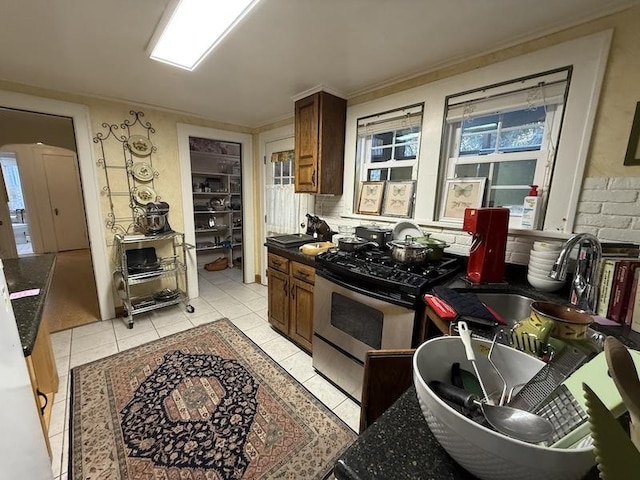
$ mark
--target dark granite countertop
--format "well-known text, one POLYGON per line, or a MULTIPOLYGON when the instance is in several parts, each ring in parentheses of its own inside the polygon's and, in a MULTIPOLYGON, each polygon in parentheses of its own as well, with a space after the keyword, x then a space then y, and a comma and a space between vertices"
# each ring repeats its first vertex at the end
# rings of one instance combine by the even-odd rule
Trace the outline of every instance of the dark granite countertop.
POLYGON ((353 480, 384 479, 467 480, 476 478, 455 462, 440 445, 429 428, 419 406, 415 389, 412 385, 380 418, 359 436, 358 440, 341 456, 335 467, 334 474, 338 480, 353 480))
MULTIPOLYGON (((382 479, 407 480, 471 480, 477 478, 457 464, 441 446, 429 428, 420 408, 415 387, 411 386, 391 407, 360 435, 354 444, 346 450, 335 465, 334 474, 337 480, 378 480, 382 479)), ((584 480, 595 480, 599 477, 595 466, 587 475, 584 480)))
POLYGON ((301 253, 298 246, 294 247, 281 247, 267 241, 264 245, 267 247, 269 252, 277 254, 294 261, 296 261, 309 266, 315 267, 315 257, 301 253))
POLYGON ((5 275, 10 293, 33 289, 40 289, 39 295, 20 298, 11 301, 25 357, 31 355, 40 324, 46 296, 53 274, 56 256, 52 254, 45 254, 13 259, 3 260, 5 275))

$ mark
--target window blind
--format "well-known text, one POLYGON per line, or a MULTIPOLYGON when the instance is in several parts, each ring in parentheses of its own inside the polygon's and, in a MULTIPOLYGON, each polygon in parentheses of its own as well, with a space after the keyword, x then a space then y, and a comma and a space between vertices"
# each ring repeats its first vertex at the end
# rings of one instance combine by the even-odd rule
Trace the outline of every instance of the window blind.
POLYGON ((294 150, 288 150, 286 151, 274 152, 271 156, 271 161, 272 163, 288 161, 293 161, 294 159, 294 150))
POLYGON ((359 137, 367 136, 407 128, 415 128, 419 131, 422 121, 423 109, 423 105, 417 105, 419 106, 407 107, 389 112, 359 119, 357 133, 359 137))
POLYGON ((447 123, 459 122, 463 119, 488 115, 529 108, 535 108, 563 104, 568 84, 567 77, 567 72, 560 72, 555 74, 535 78, 522 82, 516 82, 498 87, 449 98, 447 102, 447 110, 446 119, 447 123))

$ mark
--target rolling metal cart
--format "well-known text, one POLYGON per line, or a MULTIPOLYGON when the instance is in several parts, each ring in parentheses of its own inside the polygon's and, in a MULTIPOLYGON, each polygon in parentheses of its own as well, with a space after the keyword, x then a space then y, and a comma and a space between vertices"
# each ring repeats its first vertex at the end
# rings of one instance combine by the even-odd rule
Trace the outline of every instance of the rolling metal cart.
POLYGON ((185 243, 184 234, 177 232, 168 232, 155 235, 128 235, 118 234, 114 235, 115 259, 115 268, 113 274, 114 286, 123 303, 126 315, 123 319, 128 328, 133 328, 135 315, 157 309, 185 302, 187 313, 193 313, 195 309, 189 303, 188 290, 186 250, 194 247, 185 243), (166 284, 162 279, 167 279, 172 288, 161 288, 149 293, 153 285, 149 285, 145 288, 139 287, 144 292, 138 295, 131 292, 136 285, 147 284, 156 281, 159 285, 166 284), (132 258, 142 258, 136 254, 152 252, 152 258, 138 264, 132 264, 132 258), (168 255, 156 257, 155 252, 156 246, 168 255))

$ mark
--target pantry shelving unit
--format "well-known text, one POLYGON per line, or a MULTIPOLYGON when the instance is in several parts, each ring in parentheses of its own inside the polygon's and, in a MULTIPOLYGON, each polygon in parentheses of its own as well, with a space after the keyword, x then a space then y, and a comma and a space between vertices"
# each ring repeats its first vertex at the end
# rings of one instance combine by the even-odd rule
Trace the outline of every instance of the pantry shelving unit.
POLYGON ((185 243, 185 237, 183 233, 173 231, 156 235, 131 235, 115 234, 114 239, 115 254, 114 285, 123 303, 126 315, 123 319, 128 328, 133 328, 135 315, 184 302, 188 313, 194 313, 194 307, 189 304, 186 255, 186 250, 193 247, 185 243), (152 270, 136 272, 128 262, 127 251, 150 247, 156 249, 160 252, 157 263, 152 270), (166 296, 165 291, 172 291, 174 295, 166 296))
POLYGON ((221 257, 227 258, 229 267, 241 265, 243 239, 242 218, 241 165, 240 144, 229 142, 209 140, 191 137, 190 142, 190 149, 194 223, 196 249, 199 267, 221 257))

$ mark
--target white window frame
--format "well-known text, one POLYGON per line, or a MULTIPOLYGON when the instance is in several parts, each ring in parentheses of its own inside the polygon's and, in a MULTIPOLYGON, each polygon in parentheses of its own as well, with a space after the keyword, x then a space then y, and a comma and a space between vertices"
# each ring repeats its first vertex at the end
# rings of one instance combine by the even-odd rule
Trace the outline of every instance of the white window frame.
MULTIPOLYGON (((395 149, 405 143, 396 143, 396 131, 410 127, 415 124, 414 120, 408 125, 402 125, 402 112, 415 116, 419 115, 424 120, 424 104, 418 104, 404 106, 370 116, 358 119, 358 128, 356 140, 357 144, 356 151, 357 158, 355 164, 356 171, 354 188, 359 191, 361 182, 369 181, 369 171, 388 169, 387 179, 380 179, 380 181, 397 181, 391 178, 391 170, 399 168, 411 168, 411 176, 408 180, 417 181, 420 153, 420 146, 422 135, 422 121, 418 125, 421 130, 415 133, 418 133, 416 159, 395 159, 395 149), (392 153, 392 158, 384 162, 372 162, 372 152, 375 147, 372 146, 372 135, 391 132, 394 134, 392 144, 381 147, 390 149, 392 153), (379 127, 364 137, 361 130, 366 130, 366 122, 370 119, 375 119, 376 124, 384 124, 388 119, 390 128, 384 129, 379 127)), ((376 214, 366 214, 370 216, 381 216, 376 214)))
POLYGON ((294 185, 294 163, 293 159, 277 162, 271 162, 272 173, 272 177, 275 185, 294 185), (283 175, 284 169, 284 164, 289 163, 289 175, 283 175), (276 175, 276 165, 279 163, 281 166, 281 171, 279 175, 276 175), (286 178, 288 181, 287 183, 283 183, 286 178), (279 183, 276 181, 278 179, 279 183))
MULTIPOLYGON (((490 197, 491 190, 526 189, 530 185, 495 185, 491 182, 495 164, 515 161, 536 160, 536 167, 532 184, 538 185, 540 194, 546 199, 554 163, 564 104, 547 105, 545 112, 545 122, 543 139, 539 150, 534 150, 514 152, 497 152, 479 155, 449 156, 446 160, 445 175, 440 179, 442 186, 447 179, 456 178, 455 168, 460 165, 489 163, 488 189, 484 204, 490 197)), ((460 121, 452 128, 445 126, 446 143, 448 151, 459 152, 462 130, 460 121)), ((508 227, 514 229, 521 228, 521 213, 511 211, 508 227)), ((498 141, 496 141, 496 150, 498 147, 498 141)), ((543 210, 541 217, 545 214, 543 210)))
MULTIPOLYGON (((354 213, 356 150, 358 118, 418 103, 424 102, 423 123, 421 131, 419 172, 417 180, 414 221, 420 225, 451 228, 451 224, 436 221, 437 192, 439 191, 439 179, 445 100, 447 96, 516 78, 522 78, 569 66, 573 68, 568 96, 565 106, 563 125, 553 175, 564 180, 555 183, 549 191, 547 212, 543 228, 545 237, 556 235, 561 238, 572 232, 579 199, 594 120, 606 67, 613 30, 608 30, 578 38, 500 62, 363 103, 356 103, 348 107, 345 146, 345 172, 342 216, 357 219, 372 218, 354 213)), ((514 230, 514 234, 536 235, 534 231, 514 230)), ((397 220, 389 217, 390 222, 397 220)))

